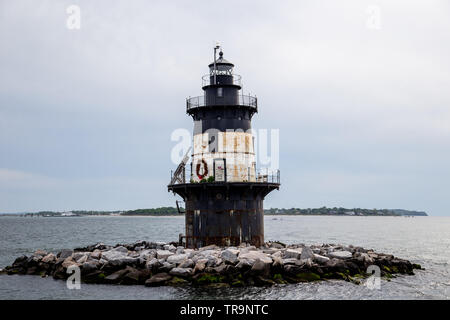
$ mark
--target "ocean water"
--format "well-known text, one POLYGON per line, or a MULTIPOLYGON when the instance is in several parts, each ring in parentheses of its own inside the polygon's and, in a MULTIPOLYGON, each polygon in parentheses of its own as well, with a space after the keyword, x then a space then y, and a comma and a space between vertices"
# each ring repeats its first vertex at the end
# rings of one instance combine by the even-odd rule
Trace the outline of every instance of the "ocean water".
MULTIPOLYGON (((426 270, 417 270, 415 276, 398 276, 390 281, 382 280, 380 289, 371 289, 366 286, 336 280, 288 285, 279 285, 267 288, 229 288, 221 289, 157 287, 81 284, 81 290, 68 290, 64 281, 36 276, 9 275, 0 275, 0 299, 203 299, 450 299, 450 217, 373 217, 265 216, 265 240, 277 240, 287 243, 299 243, 312 244, 331 243, 360 246, 391 254, 421 264, 426 270)), ((37 249, 42 249, 55 252, 61 249, 78 247, 101 242, 108 244, 129 243, 139 240, 154 241, 178 241, 178 233, 183 233, 184 217, 47 217, 33 218, 0 216, 0 269, 10 264, 21 254, 29 255, 37 249)))

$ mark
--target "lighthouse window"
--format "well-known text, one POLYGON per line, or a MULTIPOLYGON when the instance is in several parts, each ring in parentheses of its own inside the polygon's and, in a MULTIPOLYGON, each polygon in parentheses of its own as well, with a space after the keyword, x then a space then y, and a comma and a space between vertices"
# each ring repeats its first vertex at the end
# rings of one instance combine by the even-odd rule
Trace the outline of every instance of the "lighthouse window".
POLYGON ((218 88, 217 91, 217 95, 218 97, 222 97, 223 95, 223 88, 218 88))

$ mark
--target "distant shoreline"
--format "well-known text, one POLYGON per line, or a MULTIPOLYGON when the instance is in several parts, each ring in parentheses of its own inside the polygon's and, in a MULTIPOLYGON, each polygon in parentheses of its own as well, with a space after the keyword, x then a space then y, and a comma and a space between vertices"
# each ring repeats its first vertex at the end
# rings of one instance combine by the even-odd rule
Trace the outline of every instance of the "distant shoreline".
MULTIPOLYGON (((135 215, 85 215, 63 216, 46 216, 34 215, 34 216, 19 214, 4 214, 0 213, 0 217, 18 217, 41 218, 67 218, 90 217, 124 217, 122 218, 131 217, 183 217, 185 214, 171 214, 135 215)), ((321 214, 277 214, 265 213, 264 216, 276 217, 297 216, 307 217, 309 216, 314 217, 318 217, 322 216, 327 217, 430 217, 427 215, 366 215, 353 216, 345 215, 321 214)))
MULTIPOLYGON (((369 209, 355 208, 351 209, 343 208, 332 208, 322 207, 320 208, 307 209, 293 208, 288 209, 284 208, 273 208, 264 210, 264 215, 271 216, 428 216, 427 212, 399 209, 369 209)), ((159 207, 161 208, 114 211, 95 211, 77 210, 60 212, 50 211, 11 213, 0 213, 0 216, 12 216, 35 217, 68 217, 91 216, 110 216, 114 217, 121 216, 157 216, 161 217, 174 216, 184 216, 184 208, 166 207, 159 207)))

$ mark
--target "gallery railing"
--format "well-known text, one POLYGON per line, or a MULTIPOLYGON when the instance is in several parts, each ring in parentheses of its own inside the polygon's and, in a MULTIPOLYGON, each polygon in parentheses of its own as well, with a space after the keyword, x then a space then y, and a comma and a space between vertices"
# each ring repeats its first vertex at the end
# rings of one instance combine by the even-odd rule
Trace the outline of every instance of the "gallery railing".
MULTIPOLYGON (((211 183, 220 182, 242 182, 265 183, 269 183, 280 184, 280 169, 276 170, 262 169, 258 170, 255 174, 250 173, 250 169, 249 171, 247 179, 242 179, 237 180, 234 175, 229 174, 225 174, 225 181, 216 181, 214 175, 210 175, 207 177, 200 179, 200 177, 196 177, 196 174, 189 169, 184 168, 184 170, 182 174, 180 183, 203 183, 207 182, 211 183)), ((171 180, 172 180, 174 172, 171 170, 171 180)))
POLYGON ((214 97, 206 99, 206 97, 204 96, 191 97, 186 99, 186 103, 187 111, 194 108, 223 105, 234 105, 252 107, 257 110, 257 99, 255 96, 245 95, 238 95, 236 100, 232 101, 228 101, 219 97, 214 97))

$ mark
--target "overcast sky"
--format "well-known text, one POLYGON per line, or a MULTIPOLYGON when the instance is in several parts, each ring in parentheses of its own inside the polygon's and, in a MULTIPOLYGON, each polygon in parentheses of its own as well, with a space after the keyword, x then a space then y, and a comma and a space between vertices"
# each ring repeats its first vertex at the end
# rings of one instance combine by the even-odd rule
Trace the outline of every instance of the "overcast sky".
POLYGON ((0 212, 85 209, 112 210, 173 206, 176 198, 166 190, 171 170, 175 169, 170 156, 175 143, 169 137, 176 128, 192 129, 192 119, 185 114, 185 97, 201 95, 201 79, 212 59, 214 41, 220 41, 226 58, 236 64, 235 71, 243 77, 245 91, 258 95, 259 112, 253 119, 253 128, 280 129, 280 163, 282 186, 266 198, 265 207, 328 207, 397 208, 424 210, 433 215, 450 215, 450 2, 446 0, 409 1, 316 1, 90 1, 0 0, 0 212), (77 4, 81 10, 81 29, 67 29, 67 8, 77 4))

